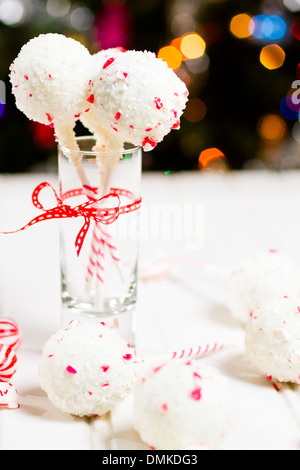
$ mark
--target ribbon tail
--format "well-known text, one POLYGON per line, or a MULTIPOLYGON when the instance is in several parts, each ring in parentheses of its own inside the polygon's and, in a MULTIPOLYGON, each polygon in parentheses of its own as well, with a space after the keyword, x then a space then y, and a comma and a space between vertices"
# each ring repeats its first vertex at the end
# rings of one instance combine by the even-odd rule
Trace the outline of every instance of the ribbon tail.
POLYGON ((84 241, 90 226, 90 219, 86 217, 85 218, 85 222, 83 226, 79 232, 76 238, 75 245, 78 258, 79 257, 84 241))

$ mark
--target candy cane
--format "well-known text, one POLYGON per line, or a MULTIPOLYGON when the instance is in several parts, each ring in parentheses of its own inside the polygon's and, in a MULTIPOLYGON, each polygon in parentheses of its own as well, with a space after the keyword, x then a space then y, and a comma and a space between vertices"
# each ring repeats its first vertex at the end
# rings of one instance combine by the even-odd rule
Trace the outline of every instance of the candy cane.
POLYGON ((0 318, 0 343, 5 344, 12 347, 12 348, 16 350, 20 347, 22 340, 22 333, 16 321, 10 318, 0 318))
POLYGON ((208 344, 190 348, 184 349, 147 359, 144 362, 147 364, 160 362, 168 362, 174 360, 194 359, 207 356, 221 351, 224 349, 224 345, 216 342, 214 343, 208 344))
POLYGON ((10 346, 8 346, 4 344, 0 344, 0 382, 9 382, 15 373, 17 369, 17 357, 14 349, 10 346))

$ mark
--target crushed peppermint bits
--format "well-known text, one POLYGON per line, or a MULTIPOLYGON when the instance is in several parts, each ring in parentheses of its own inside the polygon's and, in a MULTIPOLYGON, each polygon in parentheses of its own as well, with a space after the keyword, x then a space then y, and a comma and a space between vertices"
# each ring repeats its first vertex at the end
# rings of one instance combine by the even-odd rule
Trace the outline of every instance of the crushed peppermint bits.
POLYGON ((40 381, 42 389, 46 392, 51 402, 62 411, 77 416, 88 416, 101 415, 109 411, 117 404, 126 397, 134 385, 137 368, 137 362, 132 360, 135 355, 135 350, 123 340, 115 330, 103 324, 85 321, 73 321, 68 327, 60 330, 50 337, 44 347, 40 367, 40 381))
POLYGON ((172 360, 167 363, 147 366, 143 367, 143 374, 137 378, 137 383, 134 389, 134 426, 141 438, 149 447, 159 450, 171 450, 190 449, 204 446, 210 449, 216 449, 220 448, 230 429, 229 424, 231 417, 232 409, 231 396, 228 382, 218 371, 194 360, 188 361, 172 360))

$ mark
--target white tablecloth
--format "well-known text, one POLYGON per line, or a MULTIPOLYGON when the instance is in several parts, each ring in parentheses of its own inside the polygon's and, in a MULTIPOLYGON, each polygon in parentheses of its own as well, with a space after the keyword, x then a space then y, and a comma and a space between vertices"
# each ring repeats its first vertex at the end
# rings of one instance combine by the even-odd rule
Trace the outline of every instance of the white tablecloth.
MULTIPOLYGON (((245 357, 244 332, 232 317, 227 307, 222 270, 239 266, 248 257, 271 248, 282 250, 298 262, 300 258, 299 230, 300 226, 300 175, 298 170, 286 173, 257 172, 158 174, 144 173, 143 178, 143 207, 141 213, 141 233, 140 266, 147 265, 168 257, 167 272, 162 277, 139 281, 137 312, 138 338, 138 352, 144 357, 216 341, 225 345, 221 352, 202 359, 228 377, 234 402, 233 427, 222 448, 236 450, 273 449, 296 450, 300 448, 300 395, 297 389, 287 388, 279 392, 253 369, 245 357), (197 261, 203 262, 206 268, 197 267, 197 261)), ((18 352, 18 370, 12 381, 19 393, 20 408, 16 410, 1 409, 0 414, 0 450, 34 450, 79 449, 88 450, 105 448, 101 434, 101 421, 91 422, 66 415, 55 409, 39 386, 38 368, 42 347, 51 334, 59 328, 61 320, 60 301, 59 244, 56 221, 46 221, 15 235, 0 235, 0 316, 10 316, 18 322, 23 332, 23 343, 18 352)), ((0 231, 14 230, 24 225, 38 213, 31 203, 31 194, 35 186, 44 180, 57 185, 55 176, 39 174, 0 177, 0 231)), ((112 449, 147 449, 132 427, 132 397, 130 396, 112 412, 111 422, 112 438, 108 446, 112 449)))

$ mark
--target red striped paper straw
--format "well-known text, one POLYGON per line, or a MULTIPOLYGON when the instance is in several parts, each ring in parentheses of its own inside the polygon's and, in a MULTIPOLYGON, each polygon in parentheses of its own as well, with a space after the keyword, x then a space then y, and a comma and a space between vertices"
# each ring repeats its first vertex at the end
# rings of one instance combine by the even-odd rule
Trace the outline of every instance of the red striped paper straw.
POLYGON ((164 362, 168 362, 173 360, 177 360, 194 359, 205 357, 216 353, 222 351, 224 348, 224 344, 216 342, 208 344, 180 350, 174 352, 151 358, 145 360, 146 363, 150 363, 154 362, 155 364, 159 361, 164 362))

